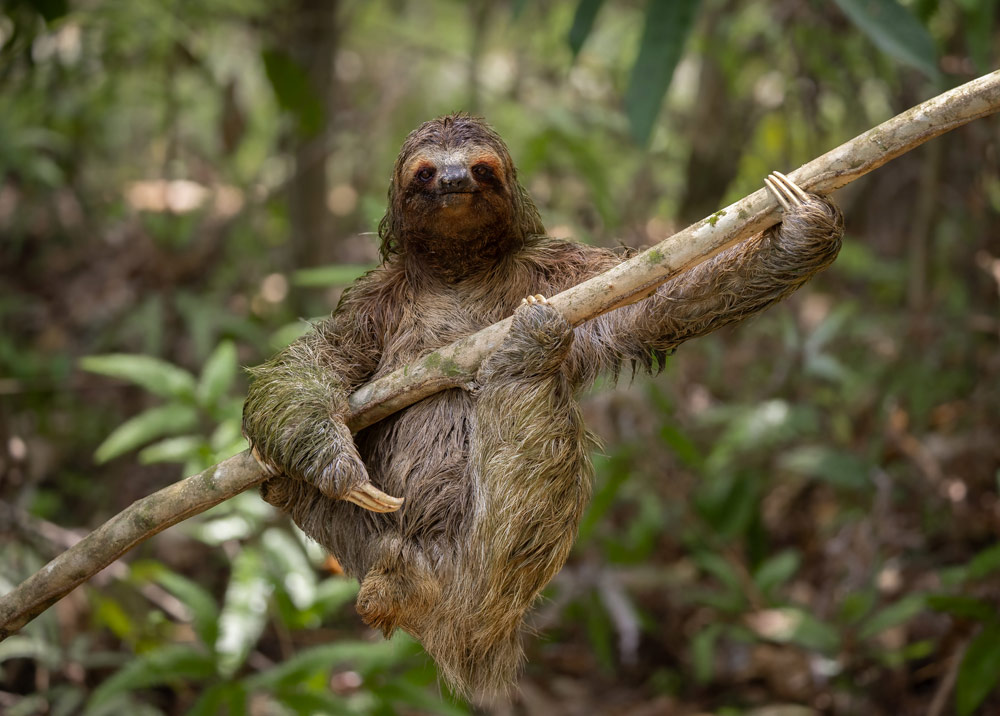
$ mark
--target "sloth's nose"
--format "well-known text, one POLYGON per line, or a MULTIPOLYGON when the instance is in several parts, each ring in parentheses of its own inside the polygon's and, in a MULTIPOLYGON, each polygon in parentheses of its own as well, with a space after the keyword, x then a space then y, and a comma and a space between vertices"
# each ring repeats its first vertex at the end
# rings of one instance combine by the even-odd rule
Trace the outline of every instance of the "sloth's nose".
POLYGON ((439 183, 442 191, 449 192, 469 191, 472 187, 472 180, 468 170, 464 165, 448 165, 443 168, 439 179, 439 183))

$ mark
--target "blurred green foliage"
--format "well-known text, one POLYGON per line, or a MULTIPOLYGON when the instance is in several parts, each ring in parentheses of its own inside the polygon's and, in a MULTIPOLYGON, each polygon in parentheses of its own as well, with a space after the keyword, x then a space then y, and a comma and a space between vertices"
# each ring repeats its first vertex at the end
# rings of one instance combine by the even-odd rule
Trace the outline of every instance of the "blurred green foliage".
MULTIPOLYGON (((551 233, 604 244, 647 245, 758 187, 768 170, 792 168, 916 103, 1000 64, 1000 19, 991 0, 840 0, 836 2, 559 0, 543 3, 434 0, 329 3, 324 0, 17 1, 0 6, 0 588, 4 593, 76 538, 56 524, 87 531, 137 498, 244 448, 238 422, 245 383, 239 367, 261 361, 331 309, 343 287, 378 260, 375 236, 393 160, 404 134, 426 118, 461 108, 486 115, 506 139, 551 233)), ((801 713, 991 713, 1000 708, 1000 499, 1000 291, 1000 133, 995 117, 941 138, 838 193, 848 219, 848 238, 837 264, 792 299, 746 324, 682 347, 658 377, 602 384, 584 399, 588 422, 603 439, 595 491, 573 556, 535 613, 518 713, 773 713, 796 704, 801 713)), ((0 646, 0 713, 12 714, 468 713, 437 685, 433 666, 411 639, 376 640, 350 608, 356 588, 304 536, 248 493, 142 544, 128 565, 64 600, 0 646)))

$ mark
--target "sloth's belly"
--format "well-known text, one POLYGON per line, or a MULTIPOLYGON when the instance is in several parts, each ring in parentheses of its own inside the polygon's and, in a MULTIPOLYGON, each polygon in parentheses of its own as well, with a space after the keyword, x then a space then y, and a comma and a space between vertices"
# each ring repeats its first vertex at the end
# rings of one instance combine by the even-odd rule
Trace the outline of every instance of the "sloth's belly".
POLYGON ((356 434, 359 450, 374 484, 389 494, 405 498, 403 509, 385 516, 397 520, 403 532, 418 531, 425 537, 457 538, 461 527, 459 515, 468 515, 475 487, 468 463, 474 427, 475 398, 468 392, 460 389, 450 389, 431 396, 356 434))

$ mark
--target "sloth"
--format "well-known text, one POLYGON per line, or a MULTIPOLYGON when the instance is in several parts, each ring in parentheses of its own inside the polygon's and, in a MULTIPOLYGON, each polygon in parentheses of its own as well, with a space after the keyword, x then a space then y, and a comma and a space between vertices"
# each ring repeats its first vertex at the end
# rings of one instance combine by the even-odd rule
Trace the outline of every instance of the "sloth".
POLYGON ((842 213, 828 200, 805 192, 777 172, 764 180, 784 209, 782 222, 665 283, 651 296, 572 328, 546 298, 611 268, 627 257, 622 253, 546 236, 538 211, 519 181, 510 153, 499 135, 481 119, 458 113, 423 123, 406 138, 393 170, 386 213, 379 226, 382 263, 347 288, 332 315, 266 363, 250 370, 252 380, 244 408, 243 429, 255 456, 269 474, 261 495, 334 555, 360 586, 356 607, 364 621, 388 636, 399 627, 419 639, 450 685, 465 696, 503 693, 514 683, 523 658, 520 631, 527 610, 567 558, 591 490, 590 452, 595 446, 582 421, 575 395, 602 373, 615 377, 623 365, 654 372, 679 344, 756 313, 788 295, 836 259, 843 231, 842 213), (441 391, 353 435, 344 423, 350 392, 432 351, 512 315, 513 323, 499 349, 483 363, 472 386, 441 391))

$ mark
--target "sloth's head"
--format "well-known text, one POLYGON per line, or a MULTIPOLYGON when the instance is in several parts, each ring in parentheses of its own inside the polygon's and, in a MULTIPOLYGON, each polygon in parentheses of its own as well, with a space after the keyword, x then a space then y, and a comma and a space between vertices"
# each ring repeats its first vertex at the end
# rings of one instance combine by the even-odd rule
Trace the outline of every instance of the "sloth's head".
POLYGON ((483 120, 463 114, 455 114, 425 122, 407 137, 396 162, 389 191, 389 207, 379 227, 384 259, 395 253, 420 255, 432 263, 449 262, 468 263, 472 260, 495 259, 520 248, 527 236, 545 233, 537 210, 517 179, 516 170, 505 143, 483 120))

